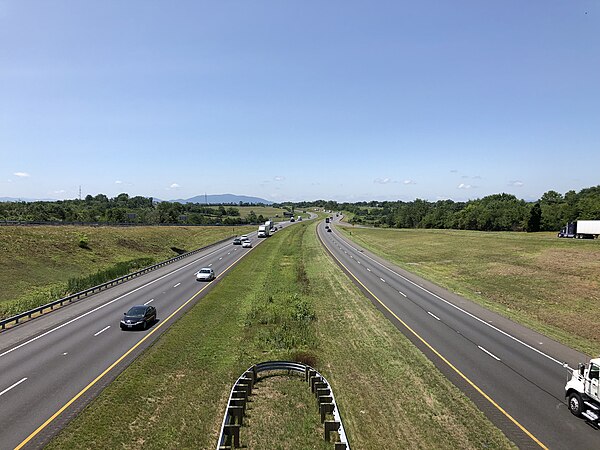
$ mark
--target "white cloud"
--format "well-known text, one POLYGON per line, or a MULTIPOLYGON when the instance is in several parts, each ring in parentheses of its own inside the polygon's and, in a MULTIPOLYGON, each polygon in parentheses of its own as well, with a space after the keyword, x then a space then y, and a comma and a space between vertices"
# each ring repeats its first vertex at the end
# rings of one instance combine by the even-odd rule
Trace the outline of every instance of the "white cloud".
POLYGON ((406 185, 415 185, 416 183, 416 182, 410 179, 407 179, 403 181, 403 184, 406 185))
POLYGON ((114 184, 123 184, 123 181, 118 180, 114 182, 116 183, 114 184))
POLYGON ((169 189, 179 189, 181 186, 180 185, 176 183, 172 183, 169 187, 169 189))
POLYGON ((30 177, 30 174, 26 172, 15 172, 13 175, 15 176, 24 178, 25 177, 30 177))
POLYGON ((278 181, 284 181, 285 179, 285 177, 283 176, 275 176, 274 179, 274 181, 280 182, 278 181))
POLYGON ((463 183, 461 183, 456 187, 459 189, 471 189, 472 187, 471 185, 463 183))
POLYGON ((524 185, 523 181, 515 180, 509 183, 510 186, 515 187, 523 187, 524 185))
POLYGON ((62 194, 66 193, 66 190, 62 189, 58 190, 56 190, 51 193, 53 194, 62 194))
POLYGON ((397 182, 388 177, 383 177, 385 178, 376 178, 374 181, 374 183, 379 184, 384 184, 395 183, 397 182))

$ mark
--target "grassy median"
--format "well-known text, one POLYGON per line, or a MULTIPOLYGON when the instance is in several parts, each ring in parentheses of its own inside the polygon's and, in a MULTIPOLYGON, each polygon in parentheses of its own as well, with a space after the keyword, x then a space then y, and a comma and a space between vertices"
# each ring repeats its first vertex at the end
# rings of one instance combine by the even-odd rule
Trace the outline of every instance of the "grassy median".
POLYGON ((600 336, 598 332, 597 319, 600 313, 600 240, 558 239, 554 233, 487 232, 447 230, 411 230, 338 227, 348 237, 377 254, 405 269, 483 305, 588 355, 598 355, 600 351, 600 336))
MULTIPOLYGON (((407 448, 477 449, 514 447, 455 386, 450 383, 355 287, 327 255, 316 238, 315 224, 303 223, 278 232, 245 258, 155 344, 129 367, 52 442, 48 448, 214 448, 230 389, 236 378, 253 363, 275 359, 298 359, 311 362, 328 380, 334 389, 351 446, 356 449, 407 448)), ((316 407, 309 389, 295 379, 279 377, 266 380, 258 388, 250 406, 249 417, 241 431, 242 442, 247 448, 304 449, 332 448, 333 444, 324 444, 316 407)))

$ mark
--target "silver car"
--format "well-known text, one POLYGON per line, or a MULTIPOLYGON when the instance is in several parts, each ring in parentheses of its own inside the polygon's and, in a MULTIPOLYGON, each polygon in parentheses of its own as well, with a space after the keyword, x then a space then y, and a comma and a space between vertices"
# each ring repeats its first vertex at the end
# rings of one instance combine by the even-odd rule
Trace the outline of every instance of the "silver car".
POLYGON ((202 268, 197 272, 195 273, 197 282, 198 281, 211 281, 215 279, 215 274, 213 269, 211 268, 205 267, 207 268, 202 268))

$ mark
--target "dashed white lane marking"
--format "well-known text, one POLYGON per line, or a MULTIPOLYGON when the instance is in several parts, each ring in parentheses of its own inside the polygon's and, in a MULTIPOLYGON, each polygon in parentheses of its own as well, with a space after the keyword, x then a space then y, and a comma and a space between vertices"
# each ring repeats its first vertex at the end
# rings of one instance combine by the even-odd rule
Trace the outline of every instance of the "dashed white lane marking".
POLYGON ((499 358, 484 348, 480 346, 478 346, 478 348, 490 356, 498 361, 500 361, 500 358, 499 358))
POLYGON ((62 356, 64 356, 68 355, 68 352, 64 352, 63 354, 62 352, 62 356))
POLYGON ((380 277, 380 280, 384 283, 386 283, 385 279, 384 279, 380 277))
POLYGON ((212 263, 208 264, 208 267, 211 267, 212 265, 212 263))
POLYGON ((222 260, 224 258, 220 257, 219 260, 222 260))
POLYGON ((26 377, 15 383, 9 387, 0 392, 0 396, 1 396, 17 386, 27 380, 27 377, 26 377))
POLYGON ((440 321, 440 318, 435 315, 432 313, 428 311, 429 316, 430 315, 437 320, 440 321))
POLYGON ((398 291, 399 293, 400 294, 406 298, 408 296, 406 294, 401 291, 398 291))
POLYGON ((182 283, 177 283, 177 284, 172 287, 174 288, 178 287, 178 286, 182 283))
POLYGON ((371 272, 371 269, 369 268, 367 268, 367 271, 371 272))
POLYGON ((154 299, 150 299, 150 300, 143 304, 146 305, 147 305, 154 301, 154 299))
POLYGON ((110 328, 110 324, 109 326, 107 326, 101 330, 94 334, 94 338, 95 337, 99 335, 110 328))

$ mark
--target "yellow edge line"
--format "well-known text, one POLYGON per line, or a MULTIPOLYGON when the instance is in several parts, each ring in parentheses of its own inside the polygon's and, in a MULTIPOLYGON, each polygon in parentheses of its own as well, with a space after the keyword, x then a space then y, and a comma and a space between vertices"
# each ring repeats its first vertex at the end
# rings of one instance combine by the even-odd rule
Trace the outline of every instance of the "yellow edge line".
MULTIPOLYGON (((537 444, 542 448, 548 450, 546 446, 498 404, 488 395, 434 348, 423 338, 407 324, 401 319, 386 305, 361 282, 330 250, 330 253, 345 270, 383 307, 399 322, 446 364, 470 385, 488 401, 520 429, 537 444)), ((325 243, 321 240, 323 244, 325 243)))
MULTIPOLYGON (((18 450, 23 447, 38 434, 52 422, 71 405, 86 392, 92 387, 108 373, 125 358, 157 331, 175 315, 201 293, 211 285, 207 284, 184 303, 165 319, 158 324, 155 328, 120 357, 70 400, 34 431, 13 450, 18 450)), ((219 278, 249 252, 247 252, 236 260, 220 273, 216 278, 219 278)))

